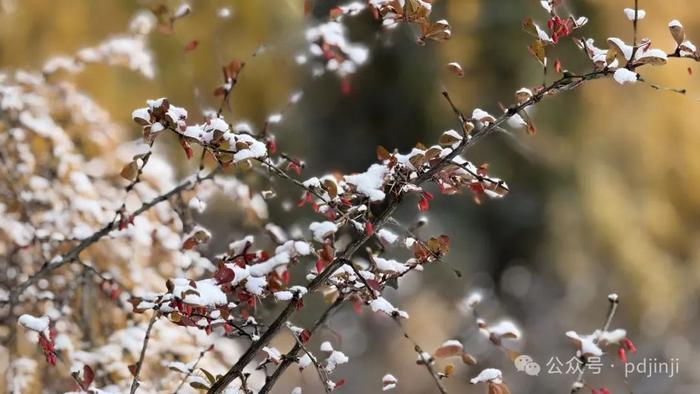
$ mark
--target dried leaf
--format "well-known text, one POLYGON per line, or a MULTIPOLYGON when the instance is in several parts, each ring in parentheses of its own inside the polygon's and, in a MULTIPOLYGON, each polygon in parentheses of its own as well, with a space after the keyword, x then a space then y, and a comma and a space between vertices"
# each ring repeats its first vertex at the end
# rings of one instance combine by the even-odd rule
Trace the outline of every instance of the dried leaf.
POLYGON ((685 40, 685 33, 684 29, 682 25, 679 21, 675 20, 674 20, 669 23, 669 29, 671 33, 671 34, 678 45, 681 45, 685 40))
POLYGON ((541 40, 535 40, 528 48, 529 52, 544 66, 546 66, 546 56, 544 44, 541 40))
POLYGON ((379 144, 376 149, 376 152, 378 160, 382 161, 387 160, 389 160, 391 156, 388 150, 379 144))
POLYGON ((440 137, 438 141, 440 145, 446 146, 450 146, 462 140, 461 136, 457 133, 452 130, 443 133, 440 137))
POLYGON ((464 77, 464 73, 463 69, 459 63, 455 62, 447 63, 447 67, 450 72, 459 77, 464 77))
POLYGON ((139 168, 137 163, 135 160, 131 162, 126 164, 122 169, 120 173, 120 176, 125 179, 129 181, 131 181, 135 180, 138 174, 138 172, 139 168))
POLYGON ((489 382, 488 387, 488 394, 511 394, 510 390, 508 388, 505 384, 499 383, 495 383, 489 382))
POLYGON ((467 353, 463 353, 461 357, 463 363, 464 363, 471 366, 477 365, 477 360, 472 355, 467 353))
POLYGON ((461 356, 463 352, 463 345, 459 342, 455 340, 446 342, 437 349, 434 353, 434 358, 446 358, 450 357, 461 356))

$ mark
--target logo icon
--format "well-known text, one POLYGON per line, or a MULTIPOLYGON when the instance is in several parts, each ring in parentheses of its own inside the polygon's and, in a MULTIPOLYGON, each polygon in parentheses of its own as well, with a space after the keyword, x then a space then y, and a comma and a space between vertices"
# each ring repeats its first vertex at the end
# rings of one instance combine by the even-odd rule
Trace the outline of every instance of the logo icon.
POLYGON ((515 368, 519 371, 524 372, 528 375, 533 376, 537 376, 541 371, 541 367, 538 363, 534 361, 532 357, 528 355, 521 355, 514 359, 515 368))

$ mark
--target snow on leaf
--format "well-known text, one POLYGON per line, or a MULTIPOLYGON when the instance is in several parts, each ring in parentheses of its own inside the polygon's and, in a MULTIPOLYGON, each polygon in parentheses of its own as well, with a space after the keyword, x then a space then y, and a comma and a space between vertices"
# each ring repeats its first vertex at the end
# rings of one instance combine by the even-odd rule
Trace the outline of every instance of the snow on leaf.
POLYGON ((377 230, 377 236, 384 242, 389 245, 393 244, 398 240, 399 236, 392 232, 386 229, 381 228, 378 232, 377 230))
POLYGON ((23 314, 18 318, 18 323, 27 329, 40 333, 44 333, 48 331, 50 320, 48 316, 37 317, 27 314, 23 314))
POLYGON ((474 109, 472 114, 472 118, 479 121, 483 123, 491 123, 495 121, 495 119, 492 115, 485 111, 479 108, 475 108, 477 109, 474 109))
POLYGON ((382 380, 383 388, 382 386, 382 391, 386 391, 391 390, 395 388, 398 382, 398 381, 394 375, 390 374, 387 374, 383 376, 382 380))
POLYGON ((464 71, 459 63, 455 62, 447 63, 447 67, 450 72, 460 78, 464 77, 464 71))
POLYGON ((309 229, 312 231, 314 239, 319 242, 324 242, 326 238, 331 236, 338 231, 338 227, 335 223, 328 221, 322 222, 313 222, 309 225, 309 229))
POLYGON ((382 312, 390 316, 394 316, 395 315, 404 318, 409 318, 409 314, 394 307, 389 301, 382 297, 378 297, 370 302, 370 306, 373 312, 382 312))
POLYGON ((631 59, 633 50, 632 46, 628 45, 620 39, 616 37, 610 37, 607 41, 609 46, 611 50, 615 50, 617 54, 619 54, 624 57, 624 59, 629 61, 631 59))
MULTIPOLYGON (((635 20, 635 9, 630 8, 626 8, 625 7, 624 12, 628 20, 633 21, 635 20)), ((638 9, 636 13, 636 19, 639 20, 643 20, 646 15, 646 11, 642 9, 638 9)))
POLYGON ((456 356, 461 356, 464 349, 462 344, 457 340, 446 340, 433 354, 435 358, 444 358, 456 356))
POLYGON ((620 68, 615 71, 613 76, 616 82, 622 85, 627 83, 631 84, 636 82, 638 78, 638 74, 625 68, 620 68))
POLYGON ((378 256, 373 258, 374 261, 378 269, 383 272, 394 273, 403 273, 409 269, 407 266, 395 260, 391 259, 385 259, 378 256))
POLYGON ((569 337, 572 341, 577 351, 577 356, 600 356, 603 354, 602 350, 598 346, 595 341, 598 336, 592 335, 581 336, 574 331, 568 331, 565 336, 569 337))
POLYGON ((385 197, 385 193, 383 191, 384 178, 387 172, 386 166, 379 164, 372 164, 366 172, 353 175, 346 175, 344 178, 346 182, 356 187, 357 192, 369 197, 372 202, 382 201, 385 197))
POLYGON ((485 383, 497 383, 497 384, 502 382, 502 372, 498 369, 492 368, 488 368, 481 371, 476 377, 471 379, 470 381, 472 384, 485 383))
POLYGON ((339 365, 347 363, 349 359, 342 351, 333 350, 330 354, 326 360, 326 365, 325 367, 328 372, 332 371, 339 365))
POLYGON ((670 21, 668 25, 670 31, 674 39, 678 45, 682 44, 685 39, 685 33, 683 25, 679 21, 674 19, 674 20, 670 21))

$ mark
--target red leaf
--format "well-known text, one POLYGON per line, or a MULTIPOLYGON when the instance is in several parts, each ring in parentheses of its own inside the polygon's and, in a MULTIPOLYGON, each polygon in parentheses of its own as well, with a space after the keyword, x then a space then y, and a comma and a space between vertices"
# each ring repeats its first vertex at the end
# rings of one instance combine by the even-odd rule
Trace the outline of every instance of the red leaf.
POLYGON ((343 11, 339 7, 335 7, 330 10, 329 15, 331 19, 335 19, 343 15, 343 11))
POLYGON ((180 144, 185 152, 188 160, 192 158, 193 154, 193 151, 188 141, 183 138, 180 138, 180 144))
POLYGON ((306 344, 310 339, 312 334, 309 330, 305 329, 299 334, 299 340, 304 344, 306 344))
POLYGON ((638 351, 637 350, 634 344, 630 339, 626 338, 621 341, 623 345, 627 350, 628 351, 632 353, 636 353, 638 351))
POLYGON ((323 260, 319 258, 316 262, 315 266, 318 273, 321 273, 323 270, 325 265, 323 260))
POLYGON ((196 39, 189 42, 185 45, 185 51, 191 51, 197 48, 198 44, 198 39, 197 41, 196 39))
POLYGON ((235 275, 234 271, 222 264, 221 263, 217 271, 214 276, 214 277, 218 284, 226 283, 230 282, 234 279, 235 275))
POLYGON ((353 303, 353 308, 355 312, 357 315, 361 315, 363 310, 362 309, 363 304, 361 302, 357 301, 353 303))
POLYGON ((628 361, 628 360, 625 349, 623 347, 619 347, 617 352, 618 356, 623 363, 627 363, 628 361))
POLYGON ((432 194, 428 192, 423 192, 421 196, 421 198, 418 204, 418 207, 419 211, 423 212, 428 210, 429 208, 429 201, 430 201, 434 198, 432 194))
POLYGON ((83 370, 83 379, 82 384, 84 389, 90 386, 93 381, 95 376, 94 372, 90 366, 86 365, 84 365, 83 370))
POLYGON ((341 80, 341 91, 343 95, 349 95, 352 91, 352 87, 349 79, 346 77, 341 80))
POLYGON ((290 279, 290 274, 288 270, 282 274, 282 279, 285 284, 288 284, 290 279))
POLYGON ((366 221, 368 222, 365 222, 365 230, 368 236, 372 236, 374 232, 373 225, 370 221, 366 221))
POLYGON ((367 283, 371 289, 378 291, 381 291, 382 289, 382 283, 375 279, 367 279, 367 283))
POLYGON ((561 73, 562 69, 561 68, 561 61, 558 59, 556 59, 554 63, 554 68, 557 73, 561 73))
POLYGON ((275 154, 277 150, 277 146, 276 139, 273 135, 266 140, 267 152, 268 150, 268 155, 273 155, 275 154))
POLYGON ((426 198, 422 197, 419 201, 418 203, 418 207, 419 211, 424 212, 428 210, 429 208, 429 202, 426 198))
POLYGON ((291 170, 294 171, 297 175, 301 175, 301 168, 297 163, 291 162, 287 165, 287 170, 291 170))

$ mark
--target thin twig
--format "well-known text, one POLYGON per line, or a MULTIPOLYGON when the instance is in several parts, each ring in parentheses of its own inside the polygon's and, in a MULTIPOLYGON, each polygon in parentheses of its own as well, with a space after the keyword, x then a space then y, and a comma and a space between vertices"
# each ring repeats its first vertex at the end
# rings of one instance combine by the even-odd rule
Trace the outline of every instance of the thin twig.
MULTIPOLYGON (((261 389, 258 394, 266 394, 273 388, 277 381, 286 370, 290 366, 295 362, 298 352, 302 350, 301 345, 297 342, 292 349, 284 356, 281 363, 273 373, 266 380, 265 384, 261 389)), ((341 296, 324 311, 309 331, 312 335, 318 328, 324 324, 331 315, 333 313, 343 304, 344 298, 341 296)))
POLYGON ((329 393, 332 391, 328 384, 329 378, 326 369, 322 366, 321 366, 316 358, 304 345, 294 332, 292 330, 292 335, 296 342, 296 343, 301 349, 310 359, 315 368, 323 386, 325 392, 329 393))
MULTIPOLYGON (((0 305, 8 302, 11 306, 17 303, 19 296, 31 286, 55 270, 62 267, 67 264, 78 260, 80 253, 106 236, 113 230, 117 229, 119 220, 115 219, 105 225, 99 230, 88 237, 82 240, 61 257, 50 261, 45 261, 40 269, 26 280, 12 289, 7 300, 0 300, 0 305)), ((180 184, 169 191, 156 197, 149 201, 144 203, 128 217, 133 218, 140 215, 149 210, 156 205, 167 200, 180 192, 191 188, 203 181, 212 178, 219 171, 219 167, 206 176, 196 179, 190 179, 180 184)))
POLYGON ((130 394, 134 394, 137 390, 139 386, 138 378, 142 369, 143 364, 147 348, 150 338, 151 331, 159 315, 159 311, 155 310, 153 313, 146 330, 141 351, 140 354, 139 359, 135 365, 135 370, 133 374, 133 378, 130 390, 130 394))
POLYGON ((398 326, 402 332, 404 337, 411 342, 414 346, 414 350, 418 355, 422 365, 424 365, 430 374, 434 381, 438 390, 442 394, 447 394, 447 391, 442 382, 439 375, 436 372, 431 363, 432 360, 425 357, 424 354, 425 353, 418 343, 411 337, 410 337, 397 317, 393 317, 392 319, 398 326))
POLYGON ((194 364, 189 368, 188 369, 187 373, 179 384, 176 388, 174 392, 174 394, 178 394, 179 391, 186 382, 189 377, 192 376, 193 373, 204 356, 212 347, 208 347, 208 348, 201 351, 200 352, 198 357, 194 364))
MULTIPOLYGON (((619 304, 619 300, 617 294, 612 294, 608 296, 609 306, 605 321, 601 332, 607 332, 609 329, 619 304)), ((582 362, 578 376, 575 382, 572 386, 571 393, 575 393, 579 391, 584 385, 584 380, 586 361, 585 357, 582 356, 582 362)), ((597 337, 593 339, 593 343, 596 344, 599 342, 597 337)))

